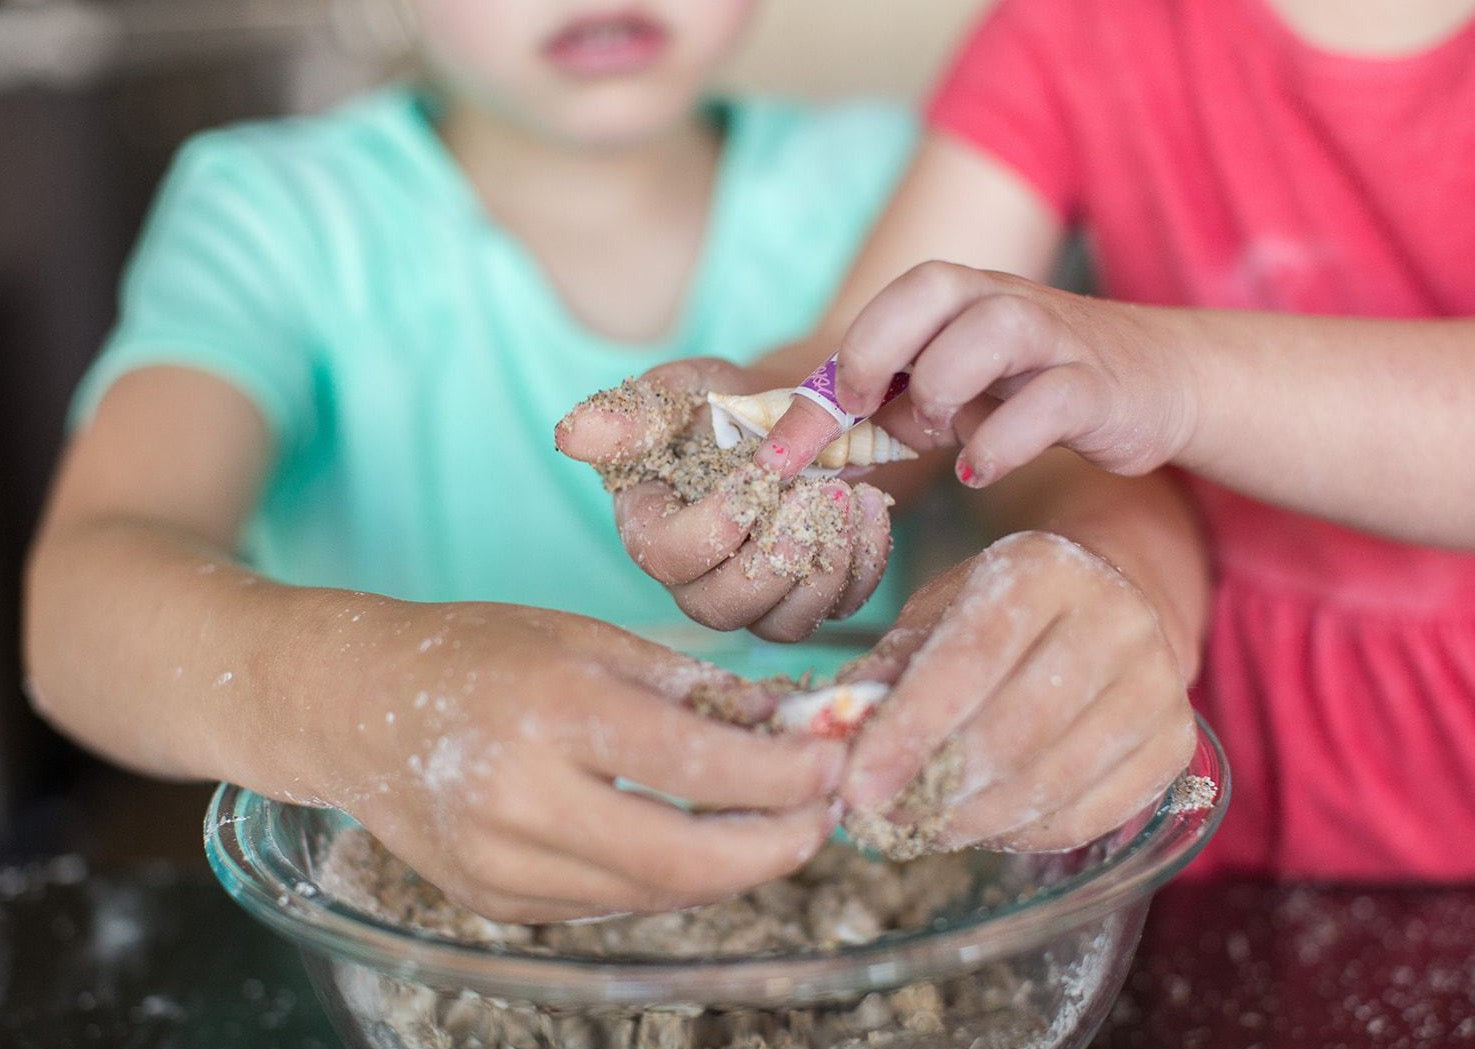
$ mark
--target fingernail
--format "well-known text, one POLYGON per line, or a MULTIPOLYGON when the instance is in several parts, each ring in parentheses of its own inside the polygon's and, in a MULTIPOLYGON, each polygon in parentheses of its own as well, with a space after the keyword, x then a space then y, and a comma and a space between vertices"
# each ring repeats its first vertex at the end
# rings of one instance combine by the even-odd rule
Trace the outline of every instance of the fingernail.
POLYGON ((862 516, 867 520, 874 522, 886 519, 892 500, 885 492, 870 485, 861 485, 856 488, 862 516))
POLYGON ((960 482, 969 487, 976 489, 984 487, 988 482, 988 477, 984 468, 976 466, 960 455, 955 464, 955 473, 960 482))
POLYGON ((754 461, 761 467, 771 472, 782 473, 789 464, 789 451, 786 445, 773 442, 768 442, 760 445, 754 456, 754 461))
POLYGON ((838 507, 843 519, 848 520, 851 500, 851 490, 847 485, 839 484, 830 484, 825 486, 823 490, 826 497, 838 507))

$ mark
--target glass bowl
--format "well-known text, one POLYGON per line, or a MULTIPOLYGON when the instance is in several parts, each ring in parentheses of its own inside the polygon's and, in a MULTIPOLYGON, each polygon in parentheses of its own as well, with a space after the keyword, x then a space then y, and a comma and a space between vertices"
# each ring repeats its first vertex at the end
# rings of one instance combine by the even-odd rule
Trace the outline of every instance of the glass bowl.
MULTIPOLYGON (((205 824, 206 855, 224 888, 257 919, 295 943, 335 1026, 349 1049, 552 1049, 1055 1049, 1078 1049, 1090 1040, 1122 986, 1152 894, 1196 855, 1217 827, 1228 801, 1229 775, 1223 752, 1203 723, 1188 774, 1210 778, 1218 787, 1211 806, 1184 811, 1168 797, 1113 833, 1072 852, 1028 855, 967 852, 969 890, 929 920, 860 945, 693 959, 578 957, 513 944, 471 945, 381 919, 337 898, 319 885, 319 863, 336 836, 358 825, 343 812, 282 804, 226 783, 215 794, 205 824)), ((812 669, 826 676, 865 642, 841 637, 822 645, 778 646, 684 635, 675 644, 754 677, 812 669)))

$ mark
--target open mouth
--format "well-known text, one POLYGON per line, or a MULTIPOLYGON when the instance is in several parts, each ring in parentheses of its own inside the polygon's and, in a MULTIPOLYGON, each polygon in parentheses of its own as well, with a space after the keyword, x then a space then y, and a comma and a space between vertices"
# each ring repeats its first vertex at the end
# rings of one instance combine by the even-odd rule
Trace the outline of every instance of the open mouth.
POLYGON ((560 29, 544 47, 544 53, 560 71, 577 76, 601 76, 626 74, 641 71, 658 60, 666 46, 670 34, 660 22, 638 12, 616 12, 578 18, 560 29))

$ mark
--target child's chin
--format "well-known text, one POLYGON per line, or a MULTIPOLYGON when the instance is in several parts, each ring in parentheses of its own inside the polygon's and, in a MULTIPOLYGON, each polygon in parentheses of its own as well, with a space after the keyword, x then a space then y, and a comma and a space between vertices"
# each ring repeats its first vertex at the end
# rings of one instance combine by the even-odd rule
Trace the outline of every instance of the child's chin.
POLYGON ((567 114, 550 131, 566 143, 591 149, 624 149, 637 147, 668 137, 689 118, 692 106, 672 106, 670 102, 639 104, 637 99, 624 104, 589 105, 567 114))

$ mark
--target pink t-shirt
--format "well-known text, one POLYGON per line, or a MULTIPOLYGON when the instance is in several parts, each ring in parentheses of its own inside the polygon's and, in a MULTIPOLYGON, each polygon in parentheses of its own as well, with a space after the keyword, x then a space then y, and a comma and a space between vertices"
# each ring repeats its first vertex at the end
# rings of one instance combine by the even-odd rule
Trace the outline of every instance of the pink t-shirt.
MULTIPOLYGON (((1137 302, 1412 318, 1475 315, 1475 23, 1425 51, 1392 60, 1328 53, 1302 41, 1265 0, 1003 0, 967 40, 929 107, 931 125, 975 144, 1020 173, 1063 217, 1085 231, 1105 294, 1137 302)), ((1230 816, 1199 867, 1291 875, 1391 880, 1475 878, 1475 556, 1396 543, 1267 506, 1192 478, 1214 545, 1218 589, 1211 640, 1195 700, 1226 743, 1235 784, 1230 816)), ((1475 457, 1475 449, 1450 449, 1457 460, 1475 457)))

